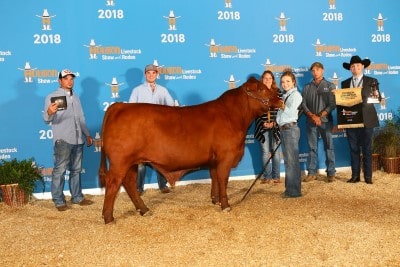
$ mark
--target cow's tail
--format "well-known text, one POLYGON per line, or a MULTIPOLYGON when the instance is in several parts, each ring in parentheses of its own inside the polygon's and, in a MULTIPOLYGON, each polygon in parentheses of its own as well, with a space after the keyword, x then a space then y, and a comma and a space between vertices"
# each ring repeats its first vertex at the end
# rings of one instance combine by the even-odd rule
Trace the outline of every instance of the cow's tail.
POLYGON ((108 109, 105 114, 104 116, 101 133, 102 140, 101 141, 101 153, 100 164, 98 172, 100 185, 101 187, 105 187, 106 183, 107 166, 107 159, 106 152, 104 148, 104 144, 103 140, 105 127, 109 112, 108 111, 107 113, 108 109))
POLYGON ((101 187, 105 187, 105 183, 107 170, 106 155, 103 149, 101 151, 101 156, 99 170, 98 172, 100 185, 101 187))

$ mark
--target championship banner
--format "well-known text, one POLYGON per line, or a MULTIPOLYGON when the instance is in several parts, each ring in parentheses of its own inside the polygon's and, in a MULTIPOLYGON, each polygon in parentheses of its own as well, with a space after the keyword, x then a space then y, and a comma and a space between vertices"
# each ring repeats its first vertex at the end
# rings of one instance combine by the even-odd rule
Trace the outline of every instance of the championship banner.
POLYGON ((346 89, 335 90, 334 92, 336 100, 337 110, 337 120, 339 129, 350 128, 359 128, 364 127, 363 121, 362 108, 362 103, 361 88, 344 88, 346 89))

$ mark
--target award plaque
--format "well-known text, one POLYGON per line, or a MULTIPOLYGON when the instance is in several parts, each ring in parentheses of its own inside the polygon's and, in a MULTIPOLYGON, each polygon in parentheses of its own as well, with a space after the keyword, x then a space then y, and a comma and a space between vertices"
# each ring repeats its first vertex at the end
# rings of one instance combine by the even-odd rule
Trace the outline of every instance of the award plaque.
POLYGON ((67 109, 67 101, 66 96, 58 96, 54 97, 51 97, 51 103, 56 103, 58 107, 58 110, 63 110, 67 109))

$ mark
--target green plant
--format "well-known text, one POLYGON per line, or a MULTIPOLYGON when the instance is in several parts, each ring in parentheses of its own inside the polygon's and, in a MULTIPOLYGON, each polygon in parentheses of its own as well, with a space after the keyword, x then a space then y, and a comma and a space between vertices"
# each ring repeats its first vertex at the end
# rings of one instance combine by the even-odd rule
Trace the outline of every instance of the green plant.
POLYGON ((0 165, 0 185, 13 184, 17 183, 22 190, 29 196, 33 194, 35 188, 36 182, 41 182, 44 190, 44 180, 41 174, 40 170, 36 165, 33 158, 29 159, 17 160, 15 158, 9 161, 1 160, 0 165))
POLYGON ((400 107, 397 113, 395 113, 392 119, 386 120, 384 126, 377 129, 374 135, 372 143, 372 148, 374 153, 377 153, 386 158, 400 156, 400 107))

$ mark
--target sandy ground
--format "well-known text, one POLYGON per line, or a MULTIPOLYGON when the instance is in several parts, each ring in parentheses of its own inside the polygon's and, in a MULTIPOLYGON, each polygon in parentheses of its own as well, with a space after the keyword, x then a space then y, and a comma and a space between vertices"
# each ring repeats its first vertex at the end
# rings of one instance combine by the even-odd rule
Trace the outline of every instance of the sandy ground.
POLYGON ((75 205, 65 212, 58 212, 50 200, 35 200, 21 208, 11 208, 0 202, 0 221, 1 241, 0 260, 1 266, 218 266, 400 266, 400 175, 374 172, 374 185, 368 185, 363 182, 352 184, 346 183, 349 173, 338 173, 334 183, 326 183, 321 175, 317 180, 303 184, 303 197, 294 199, 283 199, 280 195, 284 190, 284 184, 256 184, 245 199, 240 201, 254 180, 230 181, 228 191, 232 212, 221 212, 219 207, 210 203, 210 184, 193 184, 175 187, 171 194, 161 194, 158 190, 150 189, 145 192, 143 199, 152 212, 151 216, 142 217, 135 211, 126 193, 119 193, 115 206, 114 216, 116 220, 115 224, 105 225, 101 216, 104 196, 86 196, 95 202, 93 206, 82 207, 75 205))

